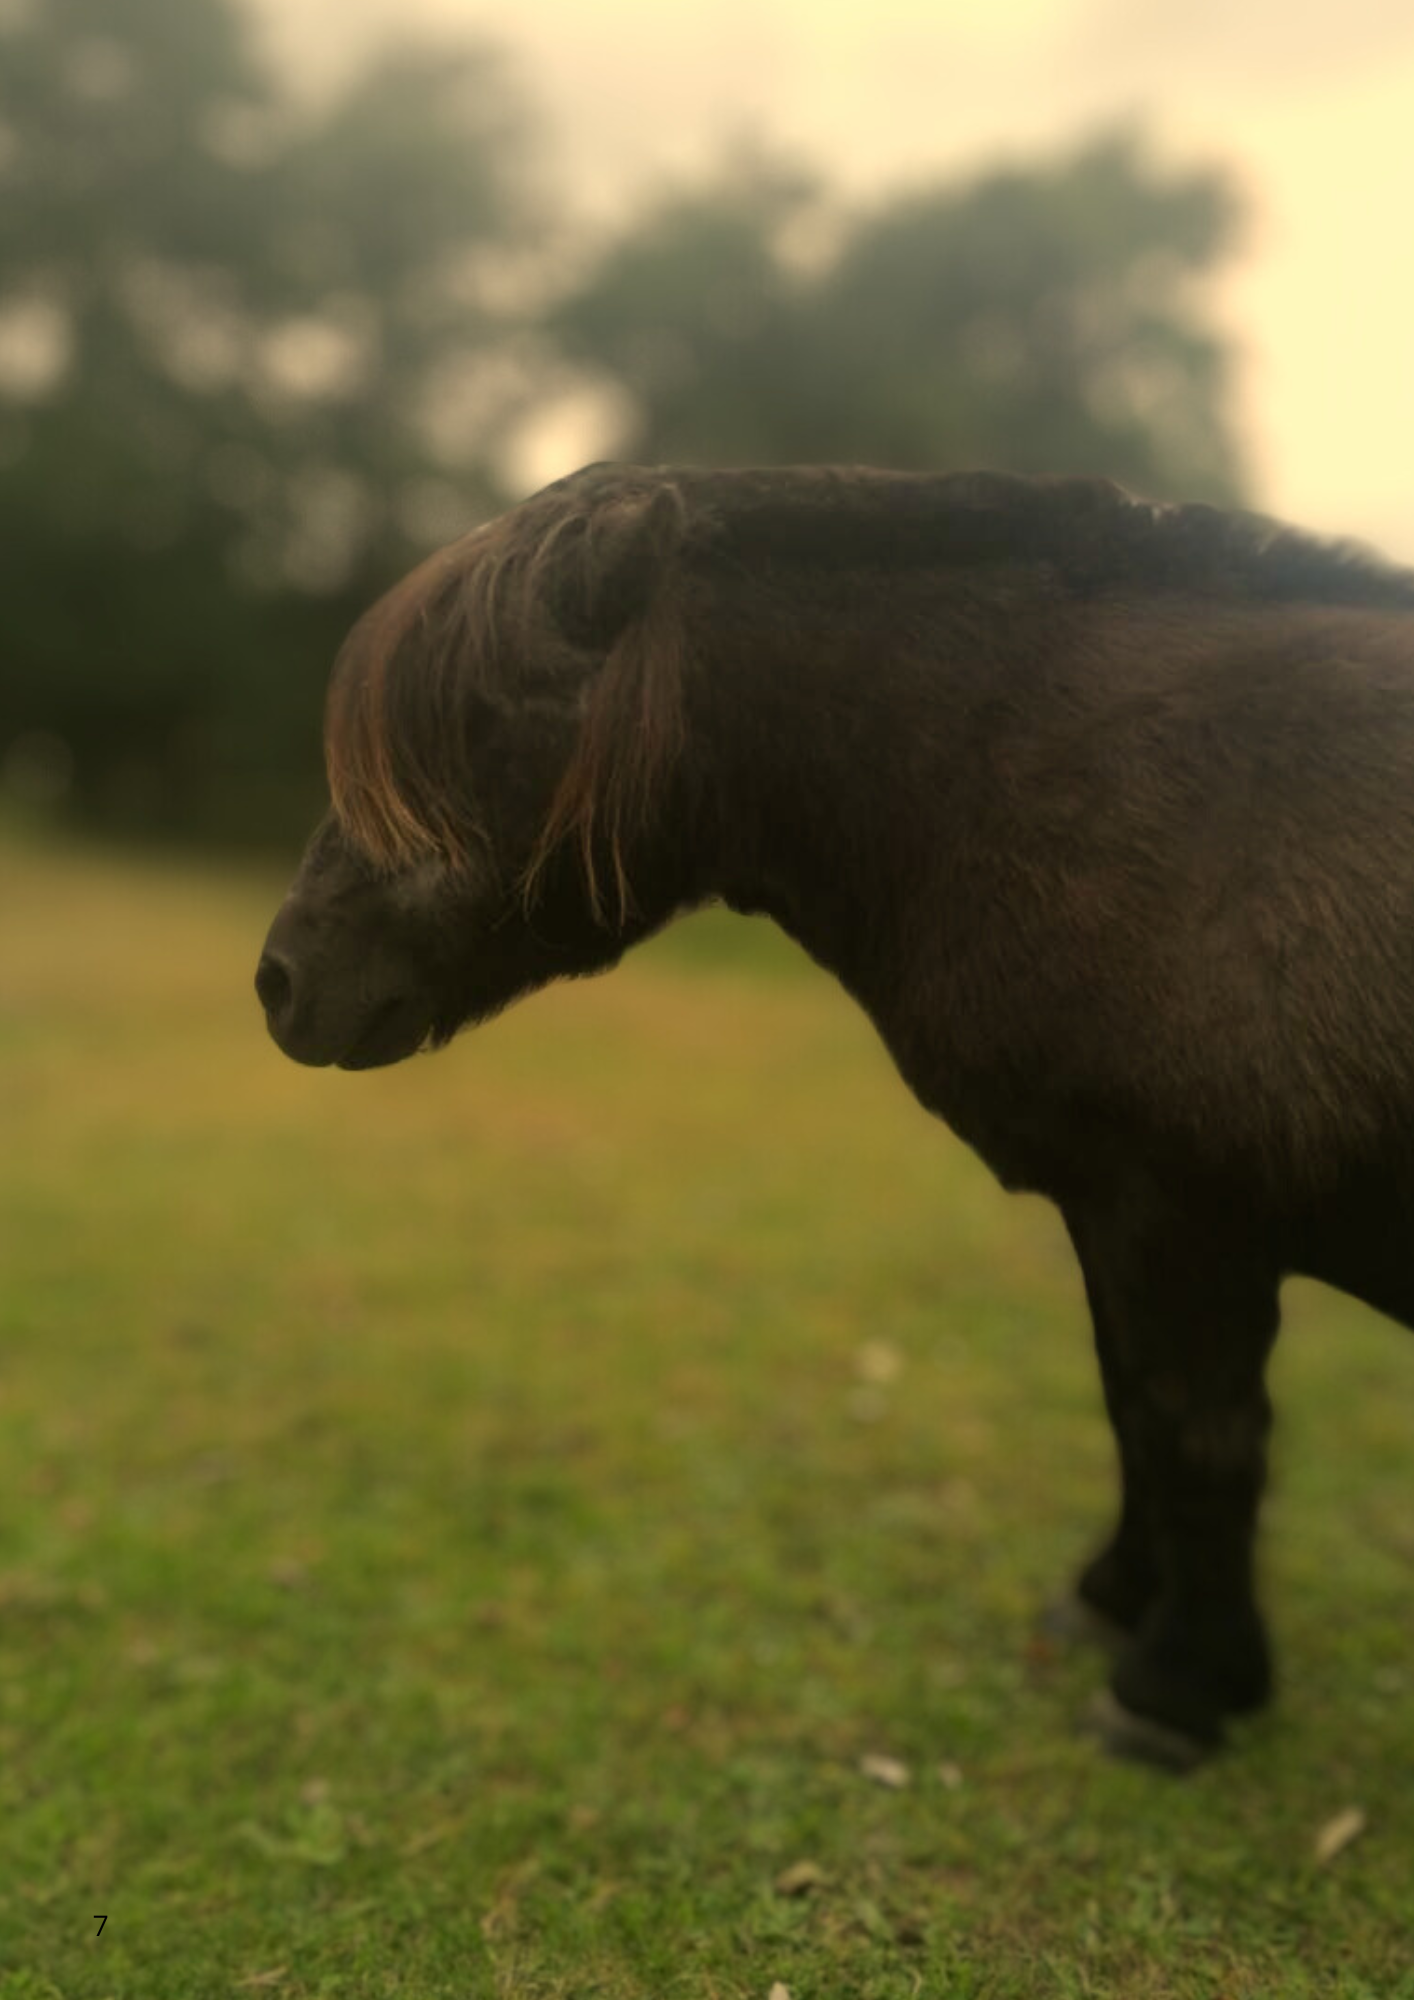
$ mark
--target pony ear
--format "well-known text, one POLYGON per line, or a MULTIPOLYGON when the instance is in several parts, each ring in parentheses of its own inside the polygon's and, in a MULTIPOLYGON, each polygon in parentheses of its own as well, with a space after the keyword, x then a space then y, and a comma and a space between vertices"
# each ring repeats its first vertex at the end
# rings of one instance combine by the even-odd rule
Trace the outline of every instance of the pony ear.
POLYGON ((578 649, 608 651, 626 627, 645 613, 674 560, 684 536, 685 511, 681 495, 671 483, 606 496, 586 512, 567 521, 544 554, 540 582, 549 611, 565 637, 578 649))

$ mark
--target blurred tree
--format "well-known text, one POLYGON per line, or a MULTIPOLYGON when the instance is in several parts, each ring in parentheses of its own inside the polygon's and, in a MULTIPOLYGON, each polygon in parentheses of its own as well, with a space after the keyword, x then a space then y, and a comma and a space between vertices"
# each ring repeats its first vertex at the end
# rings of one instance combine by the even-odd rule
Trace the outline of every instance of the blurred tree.
POLYGON ((718 462, 820 459, 1106 471, 1155 496, 1233 497, 1240 479, 1224 406, 1226 353, 1204 315, 1203 285, 1231 242, 1236 204, 1219 174, 1158 172, 1132 137, 1115 136, 1059 160, 842 214, 812 178, 746 152, 710 183, 662 203, 595 255, 562 235, 546 256, 526 121, 499 60, 486 48, 390 51, 328 104, 290 99, 256 61, 238 0, 0 0, 0 792, 59 797, 105 823, 278 832, 307 817, 317 785, 317 718, 328 661, 351 617, 408 561, 501 503, 520 422, 586 381, 629 415, 617 446, 628 454, 718 462), (584 278, 544 305, 568 247, 584 278))
POLYGON ((355 608, 412 556, 495 503, 489 458, 517 387, 501 361, 505 316, 494 301, 512 252, 529 240, 523 130, 500 66, 486 51, 394 51, 322 110, 285 100, 251 55, 243 14, 227 0, 0 0, 0 593, 0 769, 18 789, 58 791, 70 779, 81 810, 152 826, 282 815, 281 793, 308 782, 328 656, 355 608))
POLYGON ((1212 171, 1164 174, 1149 164, 1135 136, 1118 133, 1054 163, 897 198, 852 221, 833 216, 809 184, 751 156, 732 162, 716 186, 669 199, 606 250, 583 284, 560 304, 555 319, 565 357, 613 386, 632 415, 623 449, 651 460, 833 460, 921 466, 1103 472, 1153 496, 1234 500, 1242 483, 1226 406, 1227 352, 1203 313, 1202 283, 1231 248, 1238 205, 1224 177, 1212 171))

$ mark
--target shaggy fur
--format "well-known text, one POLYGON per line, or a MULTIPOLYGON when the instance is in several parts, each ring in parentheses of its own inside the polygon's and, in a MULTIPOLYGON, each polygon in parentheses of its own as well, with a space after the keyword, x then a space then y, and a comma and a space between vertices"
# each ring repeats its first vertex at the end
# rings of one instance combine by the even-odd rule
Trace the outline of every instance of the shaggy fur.
MULTIPOLYGON (((610 497, 572 486, 474 532, 431 558, 386 596, 355 627, 337 660, 326 711, 326 762, 334 811, 351 839, 379 870, 393 873, 432 856, 461 871, 488 839, 471 786, 467 752, 489 716, 516 696, 535 697, 535 680, 522 667, 527 645, 544 638, 543 603, 552 597, 564 635, 592 648, 604 621, 607 652, 584 706, 578 742, 555 794, 521 884, 528 898, 558 843, 569 838, 579 847, 595 914, 606 910, 596 863, 601 828, 605 832, 621 920, 632 903, 623 863, 624 844, 647 820, 659 776, 681 745, 681 623, 668 573, 682 515, 674 486, 621 482, 610 497), (616 510, 646 499, 659 538, 644 547, 635 536, 634 559, 646 556, 665 572, 650 615, 619 622, 612 600, 590 607, 588 578, 604 579, 615 561, 616 510)), ((544 691, 555 685, 554 662, 548 661, 544 691)))

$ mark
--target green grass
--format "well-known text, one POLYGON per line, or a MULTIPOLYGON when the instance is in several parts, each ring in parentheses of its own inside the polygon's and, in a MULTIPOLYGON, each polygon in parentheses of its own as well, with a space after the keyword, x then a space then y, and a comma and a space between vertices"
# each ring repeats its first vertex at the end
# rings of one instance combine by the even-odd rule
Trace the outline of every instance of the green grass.
POLYGON ((911 1996, 1382 1996, 1414 1994, 1413 1349, 1399 1334, 1335 1296, 1294 1290, 1276 1380, 1281 1417, 1265 1569, 1285 1677, 1279 1707, 1192 1781, 1171 1781, 1099 1759, 1075 1730, 1099 1669, 1033 1643, 1030 1621, 1108 1513, 1113 1478, 1077 1283, 1056 1222, 1041 1204, 1011 1200, 907 1098, 859 1016, 769 933, 715 919, 671 936, 601 983, 547 994, 443 1056, 363 1079, 297 1071, 266 1044, 248 986, 275 883, 8 846, 0 864, 0 2000, 199 2000, 229 1994, 747 2000, 911 2000, 911 1996), (1324 1868, 1312 1856, 1321 1824, 1358 1804, 1367 1832, 1324 1868), (901 1759, 912 1782, 890 1791, 861 1773, 868 1755, 901 1759), (799 1897, 774 1885, 802 1860, 824 1879, 799 1897))

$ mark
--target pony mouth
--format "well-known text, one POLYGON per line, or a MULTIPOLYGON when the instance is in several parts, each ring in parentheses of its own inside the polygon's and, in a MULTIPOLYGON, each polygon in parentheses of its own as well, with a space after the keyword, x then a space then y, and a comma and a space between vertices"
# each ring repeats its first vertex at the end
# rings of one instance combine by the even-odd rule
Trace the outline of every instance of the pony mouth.
POLYGON ((381 1007, 345 1053, 335 1059, 335 1066, 346 1071, 359 1071, 393 1065, 417 1053, 427 1044, 432 1031, 424 1007, 396 995, 381 1007))

